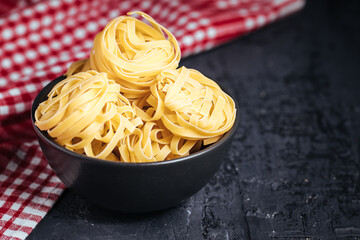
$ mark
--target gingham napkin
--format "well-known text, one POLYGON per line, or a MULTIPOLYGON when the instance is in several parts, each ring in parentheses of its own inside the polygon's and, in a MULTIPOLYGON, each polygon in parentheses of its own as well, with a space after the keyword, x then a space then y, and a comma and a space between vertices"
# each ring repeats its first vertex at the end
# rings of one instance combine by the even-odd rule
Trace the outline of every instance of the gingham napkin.
POLYGON ((29 113, 32 101, 40 90, 49 82, 65 72, 71 62, 88 57, 95 35, 112 19, 129 11, 138 10, 146 12, 172 32, 178 40, 182 50, 182 56, 186 56, 206 50, 261 27, 276 20, 301 9, 305 5, 305 0, 262 0, 258 1, 244 0, 209 1, 149 0, 122 1, 116 0, 85 0, 43 1, 25 0, 18 1, 2 0, 0 4, 0 55, 0 195, 0 239, 25 239, 53 205, 65 187, 54 174, 45 160, 37 142, 31 125, 29 113))

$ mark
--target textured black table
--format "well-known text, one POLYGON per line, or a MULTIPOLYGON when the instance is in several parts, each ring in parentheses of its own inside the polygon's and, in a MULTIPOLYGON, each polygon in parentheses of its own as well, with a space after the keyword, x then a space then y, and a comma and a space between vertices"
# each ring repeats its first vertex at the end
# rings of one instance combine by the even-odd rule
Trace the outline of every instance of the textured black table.
POLYGON ((183 204, 164 211, 142 215, 126 215, 105 210, 89 204, 67 190, 42 222, 37 227, 27 239, 102 239, 261 239, 295 240, 312 239, 360 239, 360 140, 360 4, 356 1, 329 1, 309 0, 304 11, 217 49, 182 60, 182 65, 194 67, 210 77, 219 81, 230 90, 240 103, 241 123, 231 149, 219 171, 203 189, 183 204))

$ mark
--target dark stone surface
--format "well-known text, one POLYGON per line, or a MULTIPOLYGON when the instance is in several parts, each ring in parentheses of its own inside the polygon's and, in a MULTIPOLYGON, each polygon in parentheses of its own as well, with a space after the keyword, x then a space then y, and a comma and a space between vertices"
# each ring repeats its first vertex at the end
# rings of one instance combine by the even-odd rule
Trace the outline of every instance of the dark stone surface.
POLYGON ((65 191, 54 207, 28 238, 29 240, 42 239, 232 239, 275 239, 280 240, 331 239, 360 239, 360 140, 360 5, 358 1, 329 1, 309 0, 304 11, 219 48, 182 60, 183 65, 190 66, 219 81, 232 92, 239 102, 241 114, 241 124, 231 149, 220 170, 203 189, 183 204, 164 211, 142 215, 126 215, 105 210, 89 204, 70 191, 65 191))

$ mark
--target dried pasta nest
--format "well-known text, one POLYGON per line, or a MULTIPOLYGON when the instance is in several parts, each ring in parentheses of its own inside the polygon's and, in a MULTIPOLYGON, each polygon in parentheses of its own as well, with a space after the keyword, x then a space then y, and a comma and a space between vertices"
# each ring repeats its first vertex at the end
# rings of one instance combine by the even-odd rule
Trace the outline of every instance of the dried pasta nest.
POLYGON ((93 70, 85 72, 81 72, 69 77, 55 85, 48 95, 48 99, 40 104, 35 113, 36 125, 40 130, 46 130, 48 133, 56 142, 70 150, 92 157, 111 160, 117 160, 118 158, 113 151, 118 142, 127 134, 134 131, 137 125, 142 124, 141 120, 135 118, 135 111, 130 105, 129 100, 120 94, 120 85, 113 80, 108 79, 106 73, 99 73, 93 70))
POLYGON ((201 141, 193 140, 187 140, 174 135, 167 129, 163 125, 161 121, 156 121, 154 122, 147 122, 142 126, 136 129, 119 142, 119 151, 122 161, 127 162, 153 162, 173 159, 189 155, 192 152, 199 150, 201 146, 201 141))
POLYGON ((139 12, 131 12, 127 15, 138 14, 148 21, 151 25, 145 23, 131 16, 121 16, 110 21, 104 29, 96 35, 93 48, 90 53, 90 58, 76 62, 70 67, 67 73, 68 76, 80 71, 85 71, 91 69, 101 72, 107 73, 110 78, 115 80, 122 85, 122 93, 129 98, 135 98, 149 91, 149 87, 153 84, 157 75, 162 71, 166 69, 176 69, 179 63, 181 55, 179 46, 174 36, 166 29, 145 13, 139 12))
POLYGON ((160 119, 166 128, 175 135, 190 140, 194 140, 205 139, 204 144, 209 144, 217 140, 226 132, 231 128, 234 123, 236 114, 235 104, 232 98, 222 91, 220 87, 213 81, 195 70, 183 67, 177 70, 165 70, 158 75, 156 83, 151 86, 151 94, 133 103, 137 115, 141 117, 144 121, 155 121, 160 119))

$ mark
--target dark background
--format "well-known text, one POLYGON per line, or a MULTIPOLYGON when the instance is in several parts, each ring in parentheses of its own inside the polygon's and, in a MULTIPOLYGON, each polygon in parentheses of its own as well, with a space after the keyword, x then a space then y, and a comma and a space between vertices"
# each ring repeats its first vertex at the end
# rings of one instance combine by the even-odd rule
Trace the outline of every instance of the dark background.
POLYGON ((29 240, 42 239, 203 239, 275 239, 279 240, 326 239, 360 239, 360 141, 360 1, 332 1, 308 0, 307 5, 302 12, 275 23, 247 36, 213 50, 183 60, 182 65, 193 67, 224 85, 238 101, 241 120, 234 142, 219 171, 203 189, 184 203, 168 210, 148 214, 127 215, 102 209, 86 202, 67 189, 54 207, 29 236, 29 240))

